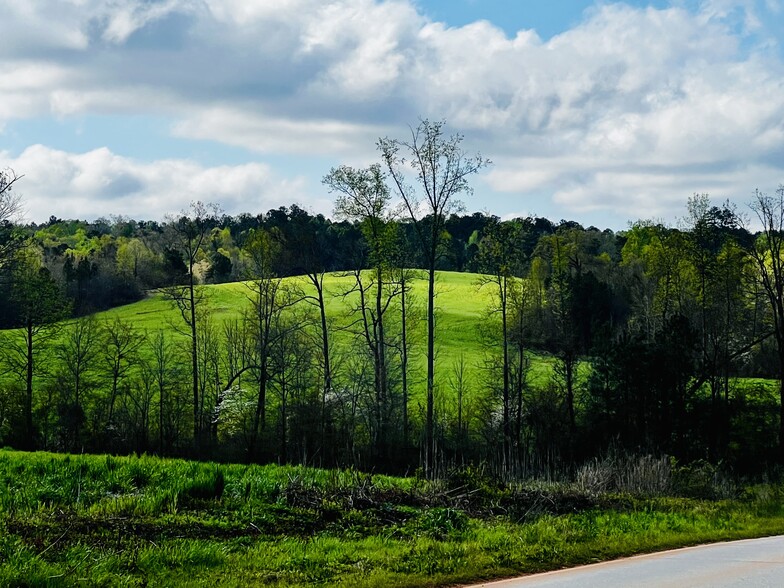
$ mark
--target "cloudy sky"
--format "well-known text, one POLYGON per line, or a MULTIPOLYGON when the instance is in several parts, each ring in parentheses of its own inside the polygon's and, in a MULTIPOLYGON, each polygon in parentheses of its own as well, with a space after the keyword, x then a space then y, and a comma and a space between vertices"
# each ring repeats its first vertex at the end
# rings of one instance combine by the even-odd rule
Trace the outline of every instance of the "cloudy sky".
POLYGON ((384 136, 404 138, 420 118, 445 119, 451 129, 463 133, 465 149, 492 159, 494 165, 473 180, 474 194, 465 200, 466 209, 505 216, 534 214, 618 229, 641 217, 674 222, 685 213, 686 198, 697 192, 745 205, 756 188, 772 193, 784 179, 784 50, 779 41, 784 24, 782 0, 683 0, 643 2, 487 0, 0 0, 3 27, 0 55, 0 166, 26 176, 19 183, 28 221, 122 215, 153 220, 182 209, 193 199, 219 203, 226 213, 259 212, 294 202, 313 212, 331 213, 333 199, 320 182, 331 167, 343 163, 361 167, 377 160, 375 141, 384 136))

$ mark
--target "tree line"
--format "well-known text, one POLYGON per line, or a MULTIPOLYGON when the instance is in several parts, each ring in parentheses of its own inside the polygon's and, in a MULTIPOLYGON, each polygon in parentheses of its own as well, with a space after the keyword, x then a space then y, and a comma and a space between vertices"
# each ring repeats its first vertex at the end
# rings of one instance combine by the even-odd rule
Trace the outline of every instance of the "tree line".
POLYGON ((750 473, 783 461, 784 289, 784 188, 771 195, 757 192, 749 209, 758 231, 728 202, 716 205, 705 195, 693 195, 677 228, 642 220, 619 232, 532 217, 504 220, 485 214, 461 215, 459 198, 470 191, 469 178, 490 162, 463 151, 461 135, 445 135, 443 123, 422 122, 406 140, 379 140, 380 163, 365 168, 337 167, 324 176, 324 185, 335 197, 334 220, 291 206, 256 215, 226 216, 214 205, 199 203, 160 223, 116 217, 90 223, 52 218, 42 225, 15 223, 17 176, 6 170, 0 180, 0 319, 4 328, 0 357, 0 443, 29 448, 174 454, 409 471, 419 466, 431 476, 454 464, 483 462, 509 476, 566 469, 609 450, 669 454, 683 460, 708 459, 750 473), (483 353, 447 364, 438 360, 436 270, 473 271, 489 300, 479 331, 483 353), (177 320, 155 332, 144 332, 127 320, 99 321, 93 312, 139 299, 154 290, 177 311, 177 320), (246 300, 239 318, 219 324, 211 316, 208 284, 243 280, 246 300), (348 312, 339 320, 327 308, 339 296, 348 312), (339 292, 327 286, 332 271, 344 276, 339 292), (411 286, 424 279, 428 293, 417 297, 411 286), (417 358, 424 359, 424 376, 412 368, 417 358))

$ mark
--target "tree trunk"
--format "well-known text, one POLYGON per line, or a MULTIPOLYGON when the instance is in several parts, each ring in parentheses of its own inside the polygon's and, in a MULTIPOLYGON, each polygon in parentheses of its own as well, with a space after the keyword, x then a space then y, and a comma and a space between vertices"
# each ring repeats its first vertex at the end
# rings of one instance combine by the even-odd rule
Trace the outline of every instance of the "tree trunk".
POLYGON ((189 282, 190 312, 191 342, 192 378, 193 408, 193 434, 194 444, 197 448, 200 443, 200 439, 201 427, 199 409, 199 379, 198 358, 197 335, 195 300, 193 269, 193 264, 190 265, 189 282))
POLYGON ((258 389, 257 404, 254 416, 253 429, 249 446, 249 458, 253 458, 257 448, 257 442, 260 431, 266 430, 266 420, 265 416, 267 383, 268 379, 267 361, 266 356, 260 357, 258 389))
POLYGON ((408 381, 407 377, 408 359, 407 326, 406 303, 406 279, 401 279, 401 302, 402 342, 401 356, 402 388, 402 407, 403 429, 403 439, 404 449, 407 450, 409 443, 409 426, 408 403, 408 381))
POLYGON ((387 379, 385 337, 383 315, 384 310, 382 305, 383 285, 382 269, 378 267, 377 272, 376 305, 376 340, 375 345, 377 360, 377 381, 378 435, 376 453, 382 459, 386 459, 387 433, 387 416, 388 406, 387 379))
POLYGON ((28 319, 26 327, 26 344, 27 348, 26 359, 26 383, 25 406, 25 429, 26 434, 25 443, 27 449, 32 449, 35 447, 32 409, 33 399, 33 380, 34 362, 33 353, 34 349, 33 344, 33 340, 34 334, 32 321, 28 319))
POLYGON ((429 269, 428 282, 427 340, 427 386, 426 390, 427 398, 425 432, 425 476, 431 479, 435 473, 434 422, 434 340, 435 323, 434 319, 435 275, 434 254, 429 269))
POLYGON ((777 336, 778 349, 779 353, 779 401, 780 399, 779 414, 780 419, 779 428, 779 459, 780 463, 784 464, 784 338, 777 336))
POLYGON ((510 396, 508 339, 507 318, 507 278, 501 275, 499 283, 502 320, 503 365, 503 449, 504 469, 510 468, 510 440, 511 436, 510 417, 510 396))

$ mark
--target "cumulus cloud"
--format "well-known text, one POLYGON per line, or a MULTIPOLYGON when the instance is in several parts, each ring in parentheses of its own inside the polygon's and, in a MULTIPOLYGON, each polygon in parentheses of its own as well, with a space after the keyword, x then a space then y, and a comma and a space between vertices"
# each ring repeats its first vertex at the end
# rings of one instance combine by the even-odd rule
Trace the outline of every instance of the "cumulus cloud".
POLYGON ((212 139, 219 138, 222 142, 261 153, 278 153, 320 155, 350 154, 359 148, 372 149, 373 141, 386 129, 375 125, 352 124, 338 120, 304 120, 284 118, 249 117, 242 109, 217 107, 204 110, 193 116, 174 125, 173 132, 176 136, 199 139, 212 139))
POLYGON ((265 211, 279 206, 282 199, 285 203, 299 202, 304 208, 320 212, 328 212, 324 201, 308 199, 304 190, 305 180, 301 178, 290 180, 280 178, 266 165, 255 163, 233 166, 204 167, 188 160, 163 160, 145 163, 117 155, 104 147, 84 153, 70 153, 34 144, 14 159, 2 151, 0 157, 13 170, 24 170, 24 178, 18 183, 18 191, 23 197, 27 219, 40 222, 53 215, 63 218, 79 218, 91 220, 97 217, 117 214, 160 221, 166 214, 182 211, 193 201, 216 202, 228 214, 265 211))
MULTIPOLYGON (((454 28, 425 18, 412 0, 205 0, 199 4, 180 0, 75 0, 58 3, 0 1, 8 15, 3 29, 11 32, 0 49, 0 64, 9 74, 0 79, 0 124, 19 117, 141 113, 169 117, 176 137, 216 141, 262 154, 365 161, 378 135, 403 135, 419 116, 443 118, 466 134, 466 146, 480 149, 496 163, 479 184, 484 207, 500 214, 523 208, 549 210, 526 202, 546 197, 564 218, 586 210, 659 215, 682 205, 689 193, 717 190, 716 197, 743 197, 755 186, 774 186, 784 178, 784 71, 775 30, 766 21, 781 10, 777 0, 703 0, 695 10, 678 1, 663 9, 634 7, 621 3, 601 3, 586 11, 582 22, 544 42, 534 30, 522 30, 512 37, 485 20, 454 28)), ((105 181, 121 192, 135 183, 105 181)), ((126 173, 105 163, 104 173, 126 173)), ((169 162, 143 164, 165 170, 169 162)), ((309 187, 318 185, 318 177, 309 177, 309 187)), ((72 163, 87 154, 66 156, 72 163)), ((86 191, 96 186, 84 179, 86 191)))

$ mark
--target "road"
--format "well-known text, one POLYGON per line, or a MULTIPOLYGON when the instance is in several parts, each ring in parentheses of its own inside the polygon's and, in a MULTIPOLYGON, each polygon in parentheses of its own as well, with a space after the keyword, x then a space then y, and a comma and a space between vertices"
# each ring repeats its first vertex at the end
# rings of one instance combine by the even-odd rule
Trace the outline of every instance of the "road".
POLYGON ((723 588, 774 587, 779 588, 784 586, 784 536, 771 537, 706 545, 651 554, 502 581, 479 584, 473 587, 500 588, 627 588, 631 587, 668 588, 723 588))

